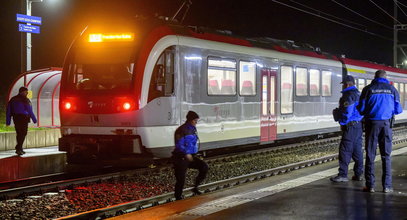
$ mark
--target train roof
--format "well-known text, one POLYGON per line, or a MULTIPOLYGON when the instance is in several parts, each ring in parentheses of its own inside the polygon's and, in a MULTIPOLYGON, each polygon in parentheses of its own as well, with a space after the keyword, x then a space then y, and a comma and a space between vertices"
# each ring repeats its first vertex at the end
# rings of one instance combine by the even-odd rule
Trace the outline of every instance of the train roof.
POLYGON ((396 68, 375 63, 367 61, 363 61, 346 58, 341 58, 345 65, 350 65, 367 68, 375 70, 382 69, 386 71, 392 72, 396 73, 407 74, 407 70, 403 69, 396 68))

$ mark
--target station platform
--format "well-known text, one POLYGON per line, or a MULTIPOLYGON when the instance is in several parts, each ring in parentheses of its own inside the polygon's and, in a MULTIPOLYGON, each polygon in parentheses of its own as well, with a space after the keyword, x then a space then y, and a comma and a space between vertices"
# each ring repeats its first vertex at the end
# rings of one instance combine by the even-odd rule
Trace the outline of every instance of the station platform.
MULTIPOLYGON (((381 178, 382 173, 380 156, 376 157, 375 169, 376 183, 375 193, 362 192, 365 181, 352 181, 341 183, 332 183, 329 178, 338 174, 338 160, 320 165, 294 171, 284 175, 279 175, 259 181, 224 190, 192 197, 182 200, 115 217, 111 219, 202 219, 257 219, 368 219, 407 219, 407 147, 392 151, 392 170, 394 193, 383 193, 381 178)), ((349 170, 349 177, 353 176, 353 171, 349 170)), ((353 168, 353 163, 348 167, 353 168)))
POLYGON ((58 151, 58 146, 51 146, 53 147, 33 148, 23 149, 27 153, 20 156, 16 155, 15 150, 0 151, 0 182, 7 182, 22 179, 50 174, 59 173, 64 171, 66 164, 66 157, 65 152, 58 151))

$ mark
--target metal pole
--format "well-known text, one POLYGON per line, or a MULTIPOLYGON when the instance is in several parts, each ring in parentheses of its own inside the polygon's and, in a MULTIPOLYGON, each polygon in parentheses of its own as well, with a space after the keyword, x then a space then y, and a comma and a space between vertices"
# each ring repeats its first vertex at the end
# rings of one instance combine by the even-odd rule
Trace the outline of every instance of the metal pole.
POLYGON ((398 30, 396 26, 397 24, 396 19, 397 21, 397 1, 398 0, 394 1, 394 31, 393 48, 393 66, 396 67, 397 67, 397 60, 398 62, 397 52, 398 36, 398 30))
MULTIPOLYGON (((31 33, 27 33, 26 48, 26 57, 27 55, 26 64, 26 71, 30 71, 31 69, 31 50, 32 46, 31 37, 31 33)), ((26 9, 27 11, 27 15, 31 16, 31 9, 32 1, 30 0, 26 0, 26 4, 27 8, 26 9)), ((28 25, 31 25, 29 22, 28 25)))

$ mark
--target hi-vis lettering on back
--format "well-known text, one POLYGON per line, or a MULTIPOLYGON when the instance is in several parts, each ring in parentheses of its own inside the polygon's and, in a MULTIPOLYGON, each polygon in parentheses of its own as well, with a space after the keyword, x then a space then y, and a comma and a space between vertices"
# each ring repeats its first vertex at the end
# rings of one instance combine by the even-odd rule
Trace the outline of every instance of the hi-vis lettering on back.
POLYGON ((391 90, 385 89, 378 89, 374 90, 371 90, 372 94, 391 94, 391 90))

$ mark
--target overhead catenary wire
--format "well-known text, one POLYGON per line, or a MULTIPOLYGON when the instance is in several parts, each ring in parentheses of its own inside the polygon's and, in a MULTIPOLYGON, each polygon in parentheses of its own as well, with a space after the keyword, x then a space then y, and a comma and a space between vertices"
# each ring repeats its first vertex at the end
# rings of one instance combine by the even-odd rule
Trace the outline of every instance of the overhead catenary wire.
POLYGON ((312 12, 307 11, 303 9, 298 8, 294 6, 281 2, 277 0, 271 0, 276 3, 302 12, 305 13, 318 17, 332 22, 349 28, 360 31, 386 40, 393 41, 393 39, 388 38, 372 32, 355 27, 347 24, 342 23, 338 21, 325 17, 321 15, 316 14, 312 12))
POLYGON ((393 1, 400 10, 406 17, 407 15, 401 7, 399 6, 399 2, 397 0, 393 0, 393 1))
POLYGON ((400 24, 402 23, 400 22, 395 18, 391 15, 385 10, 378 5, 372 0, 369 0, 369 1, 382 11, 390 17, 395 21, 400 24))
POLYGON ((398 4, 407 8, 407 6, 404 4, 398 1, 397 2, 398 4))
POLYGON ((359 13, 354 10, 353 10, 346 6, 334 0, 331 0, 331 1, 348 10, 372 22, 388 29, 393 30, 393 28, 381 23, 367 17, 359 13))
POLYGON ((293 0, 289 0, 292 2, 308 9, 310 9, 315 11, 321 14, 323 14, 327 16, 329 16, 342 21, 354 24, 360 26, 364 28, 366 28, 366 26, 362 24, 352 21, 342 18, 332 15, 311 7, 301 3, 297 2, 293 0))

